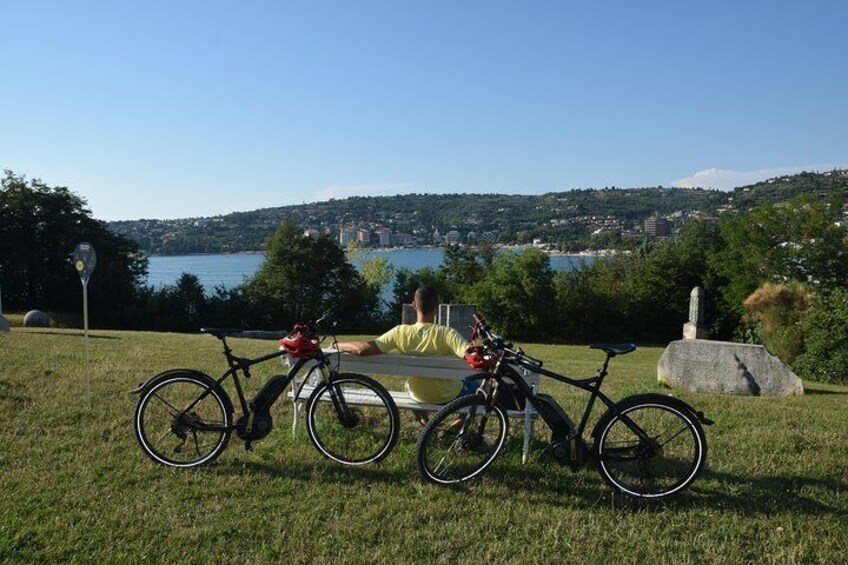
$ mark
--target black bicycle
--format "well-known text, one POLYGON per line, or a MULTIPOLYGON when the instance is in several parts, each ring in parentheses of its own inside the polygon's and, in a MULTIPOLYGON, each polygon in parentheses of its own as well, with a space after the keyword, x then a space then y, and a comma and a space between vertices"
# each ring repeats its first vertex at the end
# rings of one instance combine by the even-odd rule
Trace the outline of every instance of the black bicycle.
POLYGON ((619 491, 638 498, 661 498, 679 493, 694 481, 705 464, 708 444, 701 424, 710 425, 714 423, 682 400, 658 394, 638 394, 614 403, 600 391, 611 358, 636 350, 635 344, 594 344, 589 347, 606 351, 606 359, 596 375, 586 379, 575 380, 542 368, 543 362, 530 356, 493 333, 482 318, 476 317, 471 343, 480 338, 483 344, 479 352, 489 364, 486 383, 477 394, 461 397, 448 404, 432 418, 422 433, 417 446, 417 459, 420 472, 429 481, 440 484, 460 483, 477 477, 491 464, 502 450, 508 434, 508 417, 497 401, 499 388, 516 387, 532 405, 552 432, 548 450, 555 460, 575 471, 581 468, 589 461, 594 461, 606 482, 619 491), (575 386, 591 393, 579 425, 575 425, 558 403, 549 395, 538 393, 521 377, 520 368, 575 386), (596 397, 608 407, 592 430, 593 444, 589 446, 583 436, 596 397))
POLYGON ((317 383, 306 404, 307 428, 311 443, 327 458, 348 465, 360 465, 381 460, 390 453, 397 441, 399 432, 399 414, 394 400, 382 385, 367 376, 351 373, 339 373, 330 359, 336 355, 325 354, 320 347, 319 328, 336 326, 334 322, 324 318, 312 324, 299 324, 283 341, 279 351, 253 359, 235 356, 225 339, 244 333, 241 329, 204 328, 200 330, 221 340, 229 369, 216 380, 204 373, 190 369, 173 369, 153 377, 130 392, 140 395, 135 412, 134 423, 136 437, 144 453, 160 464, 176 467, 194 467, 212 462, 224 451, 234 430, 250 450, 252 443, 267 436, 274 427, 270 408, 305 365, 314 363, 293 395, 296 403, 306 382, 317 383), (249 402, 245 399, 238 373, 249 379, 251 366, 289 354, 293 361, 289 372, 271 377, 249 402), (232 376, 242 415, 234 422, 234 405, 221 383, 230 376, 232 376))

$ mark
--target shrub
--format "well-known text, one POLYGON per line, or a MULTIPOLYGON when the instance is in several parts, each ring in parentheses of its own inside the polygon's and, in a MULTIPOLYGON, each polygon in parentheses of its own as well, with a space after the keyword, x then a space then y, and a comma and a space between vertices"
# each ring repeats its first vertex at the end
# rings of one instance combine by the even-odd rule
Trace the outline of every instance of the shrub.
POLYGON ((812 303, 812 294, 806 286, 800 283, 779 284, 765 283, 745 299, 743 303, 745 309, 744 324, 753 329, 752 334, 760 337, 765 346, 787 364, 791 364, 804 349, 804 338, 801 321, 812 303))
POLYGON ((805 341, 806 351, 796 359, 793 368, 801 377, 819 381, 848 383, 848 291, 840 289, 821 299, 812 307, 802 323, 805 341))

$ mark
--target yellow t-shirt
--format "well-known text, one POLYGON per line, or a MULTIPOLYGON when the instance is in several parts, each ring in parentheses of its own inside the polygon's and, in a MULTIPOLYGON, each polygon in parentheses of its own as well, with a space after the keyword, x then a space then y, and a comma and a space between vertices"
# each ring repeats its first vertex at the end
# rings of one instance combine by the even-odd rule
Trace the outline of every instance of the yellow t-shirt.
MULTIPOLYGON (((462 357, 469 344, 455 329, 444 326, 421 322, 410 325, 398 325, 373 341, 382 353, 396 352, 414 355, 454 355, 462 357)), ((411 377, 406 384, 407 391, 416 402, 428 404, 442 404, 455 398, 462 389, 462 381, 453 380, 411 377)))

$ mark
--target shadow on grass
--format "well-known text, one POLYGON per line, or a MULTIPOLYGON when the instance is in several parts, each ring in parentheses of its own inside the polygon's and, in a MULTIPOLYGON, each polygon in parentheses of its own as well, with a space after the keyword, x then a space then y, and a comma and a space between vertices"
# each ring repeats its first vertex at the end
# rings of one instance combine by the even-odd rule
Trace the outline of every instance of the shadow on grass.
POLYGON ((705 506, 730 510, 746 515, 785 513, 818 516, 828 516, 848 520, 848 509, 831 505, 818 499, 834 499, 834 493, 848 491, 848 483, 833 479, 823 479, 795 476, 749 477, 708 470, 691 487, 692 497, 683 496, 666 502, 668 508, 683 508, 695 506, 705 506), (812 497, 808 493, 811 488, 816 490, 812 497), (711 484, 718 483, 718 488, 710 488, 711 484))
POLYGON ((215 466, 213 472, 222 475, 243 475, 247 473, 261 473, 273 478, 286 478, 307 481, 319 480, 338 484, 367 483, 379 482, 393 484, 407 483, 410 479, 409 473, 402 470, 382 468, 378 465, 368 467, 362 466, 352 467, 327 465, 320 463, 306 463, 287 460, 279 463, 252 461, 233 462, 229 464, 221 463, 215 466))
MULTIPOLYGON (((527 465, 522 465, 513 444, 481 477, 464 484, 449 486, 427 485, 436 491, 447 490, 466 493, 470 497, 504 496, 481 488, 481 483, 502 485, 521 501, 536 505, 558 507, 564 505, 588 511, 600 505, 609 505, 619 512, 659 512, 683 510, 699 510, 726 511, 748 516, 780 514, 804 515, 848 519, 848 509, 824 502, 836 499, 834 494, 848 490, 848 483, 834 479, 821 479, 796 476, 750 477, 706 469, 687 491, 669 499, 653 500, 639 500, 616 492, 605 483, 591 461, 583 469, 575 473, 537 452, 527 465)), ((324 481, 336 484, 361 485, 375 482, 390 485, 405 485, 425 482, 418 475, 407 468, 386 468, 379 465, 351 467, 321 462, 300 462, 288 460, 279 463, 250 461, 220 463, 213 468, 216 474, 240 476, 251 473, 260 473, 275 478, 289 478, 306 482, 324 481)))
POLYGON ((842 391, 819 389, 814 389, 806 388, 804 392, 805 395, 848 395, 848 391, 842 391))
POLYGON ((848 519, 848 508, 831 504, 837 493, 848 491, 848 483, 839 480, 791 476, 750 477, 706 469, 686 491, 669 499, 653 500, 635 499, 615 491, 604 482, 592 461, 575 474, 546 455, 538 455, 538 450, 527 466, 522 466, 514 459, 508 463, 496 461, 484 474, 483 481, 493 480, 503 484, 523 499, 544 504, 556 503, 558 497, 568 498, 568 504, 587 509, 604 502, 624 511, 659 511, 707 508, 720 511, 730 511, 749 516, 783 513, 848 519))
POLYGON ((15 390, 21 388, 20 384, 2 380, 0 380, 0 401, 9 401, 17 405, 23 406, 31 402, 32 398, 26 395, 16 393, 15 390))
MULTIPOLYGON (((30 331, 26 333, 29 335, 46 335, 68 337, 84 338, 85 337, 84 333, 69 333, 53 331, 30 331)), ((88 335, 92 339, 120 340, 124 338, 116 336, 96 335, 88 335)))

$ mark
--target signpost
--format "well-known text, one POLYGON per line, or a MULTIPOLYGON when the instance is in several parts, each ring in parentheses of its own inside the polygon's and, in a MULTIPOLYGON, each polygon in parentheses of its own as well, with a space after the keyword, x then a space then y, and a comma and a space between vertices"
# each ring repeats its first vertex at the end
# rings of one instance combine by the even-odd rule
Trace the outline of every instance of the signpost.
POLYGON ((83 311, 85 343, 86 374, 88 382, 89 408, 91 405, 90 369, 89 364, 89 331, 87 285, 90 277, 96 267, 97 259, 96 253, 92 245, 87 242, 77 244, 72 255, 73 264, 79 275, 81 280, 83 291, 83 311))

